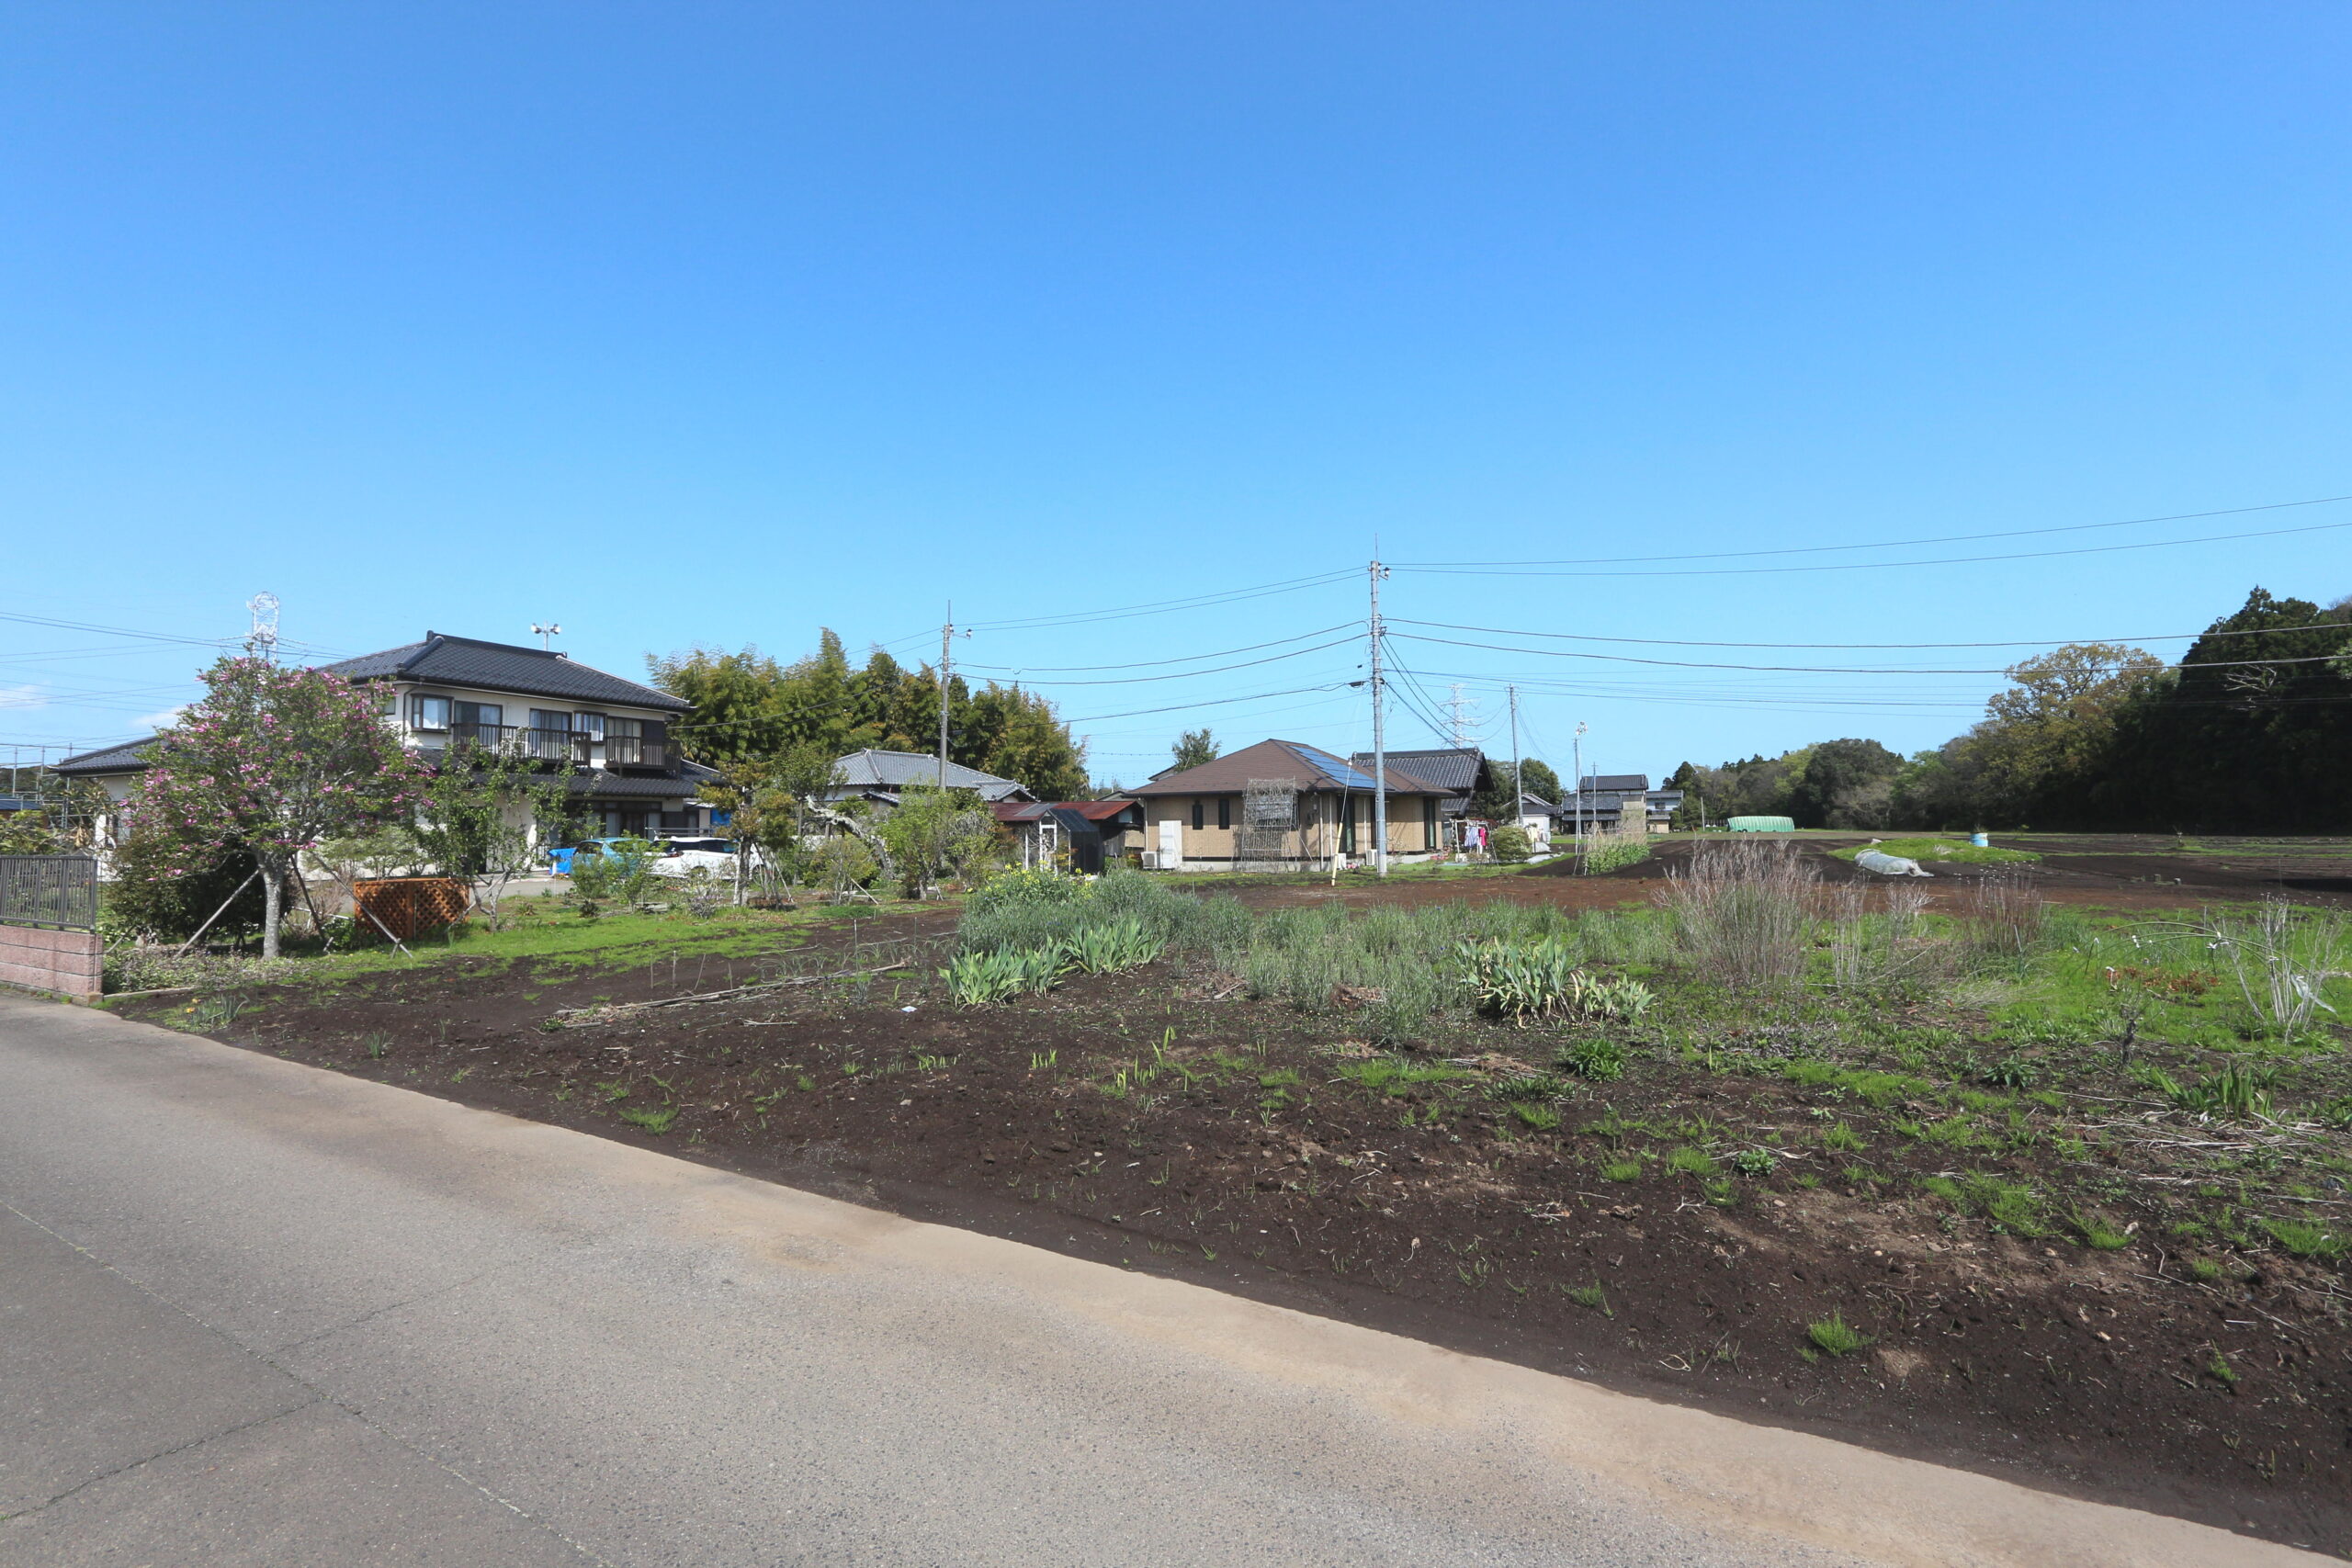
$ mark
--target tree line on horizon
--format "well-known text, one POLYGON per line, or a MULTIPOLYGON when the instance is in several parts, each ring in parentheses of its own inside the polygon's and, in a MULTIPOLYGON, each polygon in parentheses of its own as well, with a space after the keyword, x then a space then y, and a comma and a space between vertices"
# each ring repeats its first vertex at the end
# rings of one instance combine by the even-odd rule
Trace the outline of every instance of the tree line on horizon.
POLYGON ((1799 827, 1959 830, 1981 827, 2154 831, 2316 832, 2344 828, 2343 782, 2352 769, 2352 597, 2327 606, 2254 589, 2240 610, 2211 624, 2174 666, 2140 649, 2104 643, 2070 644, 2009 668, 2010 686, 1989 700, 1985 718, 1943 744, 1905 758, 1872 739, 1844 738, 1710 768, 1685 761, 1668 782, 1687 792, 1677 827, 1738 815, 1790 816, 1799 827))
MULTIPOLYGON (((909 669, 877 646, 861 667, 853 667, 836 633, 821 627, 817 651, 796 660, 783 662, 752 646, 734 652, 699 647, 647 660, 652 684, 694 705, 694 714, 671 730, 684 757, 721 770, 797 755, 837 758, 867 748, 936 755, 940 703, 938 671, 928 663, 909 669)), ((1083 751, 1046 697, 991 680, 976 691, 958 674, 948 680, 949 761, 1022 783, 1042 800, 1082 799, 1089 786, 1083 751)))

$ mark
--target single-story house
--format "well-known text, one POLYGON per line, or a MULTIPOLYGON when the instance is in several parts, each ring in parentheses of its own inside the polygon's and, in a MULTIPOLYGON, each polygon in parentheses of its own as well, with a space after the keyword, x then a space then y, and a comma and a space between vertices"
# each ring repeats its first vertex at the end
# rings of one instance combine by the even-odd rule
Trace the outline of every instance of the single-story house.
MULTIPOLYGON (((941 764, 937 755, 869 749, 849 754, 836 761, 834 783, 825 795, 830 804, 862 799, 883 814, 896 807, 903 789, 935 787, 941 777, 941 764)), ((970 790, 990 807, 1005 801, 1034 803, 1035 798, 1022 784, 951 762, 945 764, 944 780, 949 790, 970 790)))
MULTIPOLYGON (((707 829, 707 809, 694 798, 712 771, 681 759, 668 734, 691 706, 670 694, 576 662, 561 652, 428 633, 418 642, 320 667, 379 694, 387 718, 405 747, 427 761, 436 761, 453 746, 467 743, 531 758, 551 774, 561 774, 572 803, 605 835, 698 835, 707 829)), ((95 780, 115 803, 125 799, 157 742, 153 737, 69 757, 52 770, 62 777, 95 780)))
MULTIPOLYGON (((1145 864, 1166 870, 1320 866, 1338 857, 1368 859, 1376 786, 1368 770, 1304 743, 1270 739, 1189 769, 1168 771, 1129 794, 1147 809, 1145 864)), ((1391 857, 1421 858, 1442 847, 1443 805, 1453 793, 1391 763, 1387 771, 1388 848, 1391 857)))
POLYGON ((1054 866, 1065 852, 1072 870, 1091 874, 1139 855, 1146 816, 1144 805, 1134 799, 1045 803, 1003 801, 989 807, 1012 839, 1023 867, 1054 866))
MULTIPOLYGON (((1477 748, 1442 748, 1386 752, 1387 763, 1446 792, 1439 806, 1441 849, 1453 850, 1462 847, 1462 824, 1469 814, 1475 795, 1493 790, 1495 780, 1490 761, 1477 748)), ((1374 761, 1371 752, 1357 752, 1350 758, 1351 765, 1368 773, 1374 761)))
POLYGON ((1560 810, 1558 806, 1532 793, 1522 793, 1520 798, 1519 825, 1528 833, 1532 850, 1540 853, 1548 850, 1555 822, 1560 810))

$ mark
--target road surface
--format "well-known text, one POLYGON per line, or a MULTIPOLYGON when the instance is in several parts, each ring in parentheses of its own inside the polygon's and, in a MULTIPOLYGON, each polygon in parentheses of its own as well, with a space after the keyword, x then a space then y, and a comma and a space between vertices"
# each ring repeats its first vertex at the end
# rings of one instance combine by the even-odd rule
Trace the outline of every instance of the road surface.
POLYGON ((899 1217, 66 1006, 0 998, 0 1565, 754 1565, 1536 1564, 2260 1564, 2321 1561, 2213 1530, 1628 1396, 1190 1286, 899 1217))

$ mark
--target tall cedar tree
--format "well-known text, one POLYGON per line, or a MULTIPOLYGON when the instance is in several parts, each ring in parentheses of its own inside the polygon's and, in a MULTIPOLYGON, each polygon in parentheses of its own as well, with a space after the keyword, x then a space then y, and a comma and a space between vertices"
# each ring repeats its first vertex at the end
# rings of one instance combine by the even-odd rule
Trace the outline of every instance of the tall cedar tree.
MULTIPOLYGON (((718 768, 769 761, 804 747, 818 747, 836 758, 865 747, 933 754, 940 706, 937 671, 927 664, 910 671, 885 651, 875 649, 862 670, 851 667, 838 636, 826 628, 815 653, 786 665, 749 647, 736 653, 700 648, 647 661, 654 683, 694 705, 695 712, 673 731, 687 758, 718 768)), ((992 682, 976 693, 957 676, 948 685, 951 762, 1019 781, 1042 799, 1077 799, 1087 786, 1083 754, 1046 698, 992 682)))

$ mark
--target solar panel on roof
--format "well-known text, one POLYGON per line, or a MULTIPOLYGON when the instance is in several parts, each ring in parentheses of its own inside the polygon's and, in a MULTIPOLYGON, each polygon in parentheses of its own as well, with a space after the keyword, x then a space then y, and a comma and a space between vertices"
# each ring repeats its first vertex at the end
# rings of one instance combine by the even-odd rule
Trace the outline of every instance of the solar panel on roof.
POLYGON ((1332 755, 1304 745, 1295 747, 1298 753, 1318 767, 1330 778, 1344 788, 1372 790, 1377 786, 1372 777, 1332 755))

